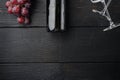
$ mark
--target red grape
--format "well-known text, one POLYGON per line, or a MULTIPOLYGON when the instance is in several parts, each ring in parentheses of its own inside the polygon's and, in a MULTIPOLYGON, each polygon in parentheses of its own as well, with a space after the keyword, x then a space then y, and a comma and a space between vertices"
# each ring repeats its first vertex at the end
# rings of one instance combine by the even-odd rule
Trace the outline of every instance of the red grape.
POLYGON ((12 10, 13 9, 10 5, 10 7, 8 7, 8 13, 11 14, 13 13, 12 10))
POLYGON ((8 0, 5 4, 8 9, 8 13, 11 14, 13 14, 17 16, 18 18, 17 19, 18 23, 23 24, 29 24, 30 23, 29 16, 29 11, 31 4, 30 0, 8 0))
POLYGON ((25 22, 25 18, 21 16, 17 18, 18 23, 23 24, 25 22))
POLYGON ((20 12, 20 7, 21 6, 17 5, 13 7, 12 12, 15 14, 19 14, 20 12))
POLYGON ((7 6, 5 7, 8 7, 12 5, 13 4, 9 1, 7 1, 5 5, 7 6))
POLYGON ((23 23, 28 24, 30 23, 29 18, 25 17, 25 22, 23 23))
POLYGON ((28 16, 29 12, 27 8, 23 7, 25 8, 22 8, 21 13, 23 16, 28 16))
POLYGON ((25 4, 26 2, 26 0, 17 0, 18 2, 18 4, 25 4))
POLYGON ((11 0, 9 1, 13 4, 18 4, 18 1, 16 0, 11 0))
POLYGON ((31 4, 29 2, 25 4, 26 9, 27 8, 30 8, 31 4))

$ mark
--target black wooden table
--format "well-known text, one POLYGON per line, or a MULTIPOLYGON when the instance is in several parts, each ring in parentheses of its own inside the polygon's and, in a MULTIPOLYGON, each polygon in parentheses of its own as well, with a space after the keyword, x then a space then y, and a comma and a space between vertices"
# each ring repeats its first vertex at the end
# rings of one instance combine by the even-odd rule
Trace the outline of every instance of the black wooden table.
MULTIPOLYGON (((0 0, 0 8, 4 12, 0 13, 0 80, 119 80, 120 78, 120 37, 120 28, 115 29, 107 32, 102 31, 108 24, 107 20, 97 14, 91 12, 92 8, 96 7, 96 5, 94 5, 88 0, 67 0, 67 31, 62 33, 51 33, 47 32, 47 9, 46 4, 47 4, 46 0, 34 0, 33 5, 33 9, 32 22, 29 26, 24 26, 17 24, 16 19, 16 17, 7 14, 6 9, 4 6, 4 4, 6 0, 0 0)), ((120 19, 120 1, 118 0, 113 0, 113 1, 110 7, 110 11, 114 20, 119 23, 120 19)))

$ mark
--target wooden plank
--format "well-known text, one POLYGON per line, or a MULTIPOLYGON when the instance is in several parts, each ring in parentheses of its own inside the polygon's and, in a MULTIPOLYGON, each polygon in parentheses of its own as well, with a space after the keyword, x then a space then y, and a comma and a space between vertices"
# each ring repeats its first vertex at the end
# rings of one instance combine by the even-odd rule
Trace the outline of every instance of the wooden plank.
MULTIPOLYGON (((32 16, 31 14, 31 20, 32 20, 30 25, 28 25, 29 27, 32 26, 46 26, 46 0, 33 0, 35 1, 30 0, 32 1, 31 12, 32 16)), ((16 20, 17 19, 16 16, 14 16, 10 14, 7 13, 7 10, 5 6, 5 2, 8 0, 0 0, 0 10, 3 12, 0 12, 0 27, 20 27, 24 25, 19 25, 16 20)))
POLYGON ((120 32, 119 28, 112 30, 108 32, 102 32, 102 29, 104 28, 70 28, 68 32, 60 33, 48 33, 46 30, 46 28, 3 28, 1 29, 0 30, 0 62, 113 62, 120 61, 120 48, 119 50, 120 44, 120 40, 119 36, 120 32))
MULTIPOLYGON (((85 26, 89 27, 88 26, 92 27, 107 26, 109 25, 107 20, 98 14, 93 13, 92 10, 94 8, 98 8, 99 5, 101 10, 102 5, 100 4, 95 5, 90 2, 90 0, 67 0, 66 7, 67 14, 66 15, 67 19, 66 22, 67 20, 67 25, 72 26, 85 26)), ((32 14, 33 14, 31 18, 32 18, 32 22, 31 25, 27 25, 29 26, 33 26, 32 27, 36 26, 40 27, 38 26, 47 26, 47 11, 46 6, 47 8, 46 0, 35 0, 31 3, 33 3, 32 10, 32 14)), ((16 27, 23 26, 18 24, 17 25, 16 18, 17 17, 7 14, 6 10, 5 5, 4 5, 7 0, 0 0, 0 10, 4 11, 1 13, 0 14, 0 27, 6 26, 9 27, 16 27)), ((119 4, 120 6, 120 1, 118 0, 113 0, 109 8, 110 14, 111 14, 113 19, 116 23, 120 22, 120 18, 119 17, 120 13, 119 8, 120 8, 119 4)))
POLYGON ((109 63, 104 63, 100 64, 98 63, 94 64, 92 63, 86 64, 88 63, 81 63, 83 64, 79 63, 78 64, 74 63, 68 63, 64 64, 56 63, 37 63, 37 64, 32 63, 30 64, 1 64, 0 67, 0 79, 3 80, 119 80, 120 78, 119 73, 120 75, 120 64, 118 63, 119 64, 109 63))

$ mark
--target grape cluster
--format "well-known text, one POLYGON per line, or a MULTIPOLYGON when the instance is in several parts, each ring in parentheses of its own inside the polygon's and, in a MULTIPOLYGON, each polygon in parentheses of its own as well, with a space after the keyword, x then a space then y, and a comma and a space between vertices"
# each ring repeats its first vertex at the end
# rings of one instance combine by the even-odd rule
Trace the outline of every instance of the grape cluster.
POLYGON ((6 5, 7 9, 8 9, 8 13, 11 14, 13 14, 17 16, 17 19, 18 23, 23 24, 29 24, 30 20, 29 19, 29 11, 31 4, 30 0, 8 0, 5 5, 6 5))

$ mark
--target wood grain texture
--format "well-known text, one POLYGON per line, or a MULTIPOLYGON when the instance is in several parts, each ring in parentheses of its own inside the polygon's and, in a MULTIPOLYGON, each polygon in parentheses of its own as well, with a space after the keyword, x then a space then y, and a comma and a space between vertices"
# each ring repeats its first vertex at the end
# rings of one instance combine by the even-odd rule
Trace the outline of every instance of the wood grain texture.
MULTIPOLYGON (((63 33, 48 33, 46 28, 43 28, 47 25, 46 0, 31 0, 35 2, 33 2, 33 7, 32 24, 27 26, 29 27, 33 27, 37 26, 42 28, 15 28, 18 27, 22 27, 22 25, 18 25, 16 22, 16 17, 9 15, 6 13, 6 9, 4 6, 4 4, 6 0, 0 0, 0 10, 1 10, 5 12, 0 13, 0 27, 4 27, 0 28, 0 80, 120 80, 119 73, 120 75, 120 40, 119 36, 120 32, 120 28, 115 29, 108 32, 102 32, 103 28, 101 27, 96 27, 99 26, 107 26, 108 24, 103 18, 98 15, 91 12, 91 8, 96 7, 96 5, 91 4, 89 0, 67 0, 67 21, 68 31, 67 31, 63 33), (9 28, 3 28, 7 26, 9 28)), ((120 1, 118 0, 112 0, 115 2, 112 2, 110 10, 112 13, 113 17, 115 21, 119 22, 120 18, 119 17, 120 10, 116 10, 120 8, 120 1)))
MULTIPOLYGON (((46 11, 46 0, 31 0, 32 2, 31 11, 29 12, 33 15, 31 15, 31 20, 32 20, 30 25, 25 25, 26 26, 30 26, 28 27, 33 26, 46 26, 46 14, 47 16, 46 11)), ((18 24, 16 18, 17 20, 17 17, 13 15, 7 13, 7 8, 5 6, 5 2, 8 0, 0 0, 0 10, 3 12, 0 12, 0 27, 19 27, 24 26, 24 25, 20 25, 18 24)))
POLYGON ((108 32, 102 32, 102 28, 70 28, 68 32, 60 33, 48 33, 46 30, 46 28, 2 28, 4 29, 0 29, 0 62, 116 62, 120 61, 120 48, 119 50, 120 44, 120 40, 119 36, 120 32, 119 28, 113 30, 108 32))
MULTIPOLYGON (((98 14, 93 13, 92 10, 94 8, 98 8, 102 9, 102 5, 100 4, 95 5, 90 2, 90 0, 67 0, 66 7, 66 13, 67 11, 66 16, 67 20, 66 21, 68 26, 73 26, 73 27, 77 26, 81 27, 85 26, 89 27, 87 26, 94 27, 109 26, 109 24, 107 20, 103 17, 98 14)), ((35 26, 39 27, 43 26, 47 26, 47 14, 48 16, 47 11, 47 0, 35 0, 31 2, 33 3, 33 4, 31 12, 32 14, 31 18, 32 22, 31 25, 25 25, 29 27, 31 26, 33 27, 35 26)), ((0 13, 0 27, 20 27, 24 25, 19 25, 16 20, 16 17, 12 15, 7 14, 6 10, 5 5, 4 5, 7 0, 0 0, 0 10, 4 11, 0 13)), ((113 21, 117 22, 116 23, 120 22, 120 16, 119 18, 120 12, 119 10, 120 6, 120 1, 118 0, 113 0, 109 8, 110 14, 112 15, 113 21)))
POLYGON ((92 63, 86 64, 87 63, 78 64, 80 63, 75 64, 77 63, 64 63, 66 64, 57 63, 51 64, 53 63, 42 63, 36 64, 33 63, 29 64, 1 64, 0 67, 0 80, 119 80, 120 78, 119 74, 120 72, 120 64, 108 63, 100 63, 102 64, 96 63, 97 64, 92 63))
MULTIPOLYGON (((97 27, 95 26, 99 27, 104 26, 109 26, 109 24, 107 20, 105 18, 98 14, 92 12, 92 9, 95 9, 102 10, 103 8, 102 4, 92 4, 90 0, 67 0, 66 6, 67 8, 67 16, 66 14, 67 18, 67 24, 70 26, 86 27, 90 26, 88 27, 97 27)), ((120 22, 120 15, 119 17, 120 13, 120 9, 119 11, 120 7, 120 1, 118 0, 112 0, 112 1, 108 9, 109 9, 109 11, 113 20, 116 23, 120 22)))

